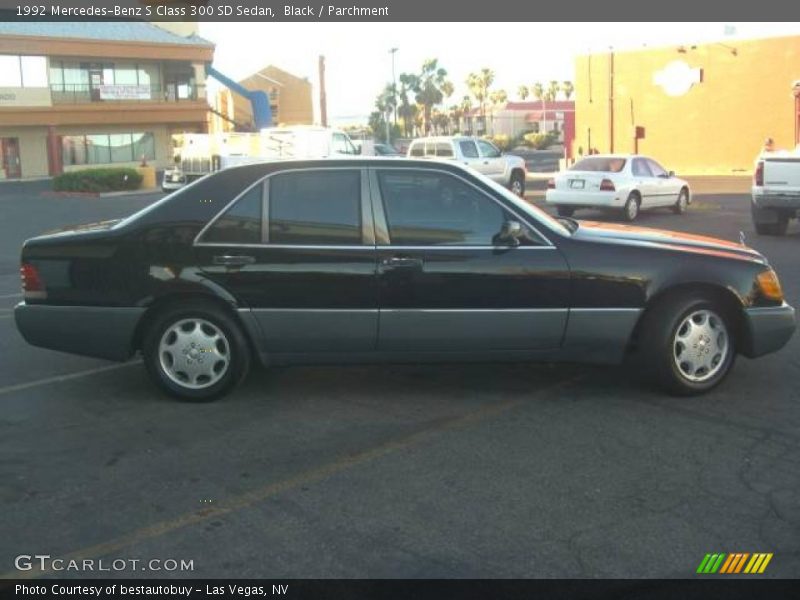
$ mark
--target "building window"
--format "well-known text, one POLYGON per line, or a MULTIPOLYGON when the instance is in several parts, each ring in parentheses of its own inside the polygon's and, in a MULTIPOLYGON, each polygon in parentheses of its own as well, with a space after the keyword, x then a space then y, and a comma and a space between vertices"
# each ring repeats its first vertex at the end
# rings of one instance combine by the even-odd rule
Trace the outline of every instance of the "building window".
POLYGON ((129 162, 136 162, 144 158, 148 160, 155 160, 155 145, 153 133, 148 132, 109 134, 92 134, 72 136, 62 136, 62 161, 65 166, 122 163, 129 162))
POLYGON ((25 88, 36 88, 48 86, 46 57, 40 56, 0 55, 0 87, 25 88))

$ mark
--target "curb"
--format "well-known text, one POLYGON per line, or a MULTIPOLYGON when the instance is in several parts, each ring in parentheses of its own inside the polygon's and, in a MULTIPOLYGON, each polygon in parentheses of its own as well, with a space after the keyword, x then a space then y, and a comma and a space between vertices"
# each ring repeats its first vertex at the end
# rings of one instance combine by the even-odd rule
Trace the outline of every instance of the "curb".
POLYGON ((38 194, 42 197, 55 197, 98 198, 109 198, 122 197, 136 195, 161 193, 160 188, 147 188, 145 189, 131 190, 111 192, 77 192, 55 191, 45 191, 38 194))

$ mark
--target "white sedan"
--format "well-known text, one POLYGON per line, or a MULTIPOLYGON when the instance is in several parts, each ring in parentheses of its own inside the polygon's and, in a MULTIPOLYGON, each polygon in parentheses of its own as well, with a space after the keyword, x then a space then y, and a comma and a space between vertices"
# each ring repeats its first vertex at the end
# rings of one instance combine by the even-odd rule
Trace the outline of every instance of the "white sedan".
POLYGON ((676 177, 672 171, 667 171, 653 159, 639 155, 592 155, 583 158, 548 182, 545 203, 556 206, 559 216, 572 216, 577 208, 600 208, 618 210, 626 221, 634 221, 641 210, 660 207, 668 207, 678 214, 683 213, 691 202, 691 192, 687 181, 676 177))

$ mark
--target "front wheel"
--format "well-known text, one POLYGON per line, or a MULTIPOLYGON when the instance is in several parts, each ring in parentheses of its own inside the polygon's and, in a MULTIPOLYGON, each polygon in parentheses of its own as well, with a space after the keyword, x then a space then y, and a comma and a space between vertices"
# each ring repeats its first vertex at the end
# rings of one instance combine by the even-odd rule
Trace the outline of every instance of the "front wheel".
POLYGON ((735 346, 733 322, 725 308, 716 301, 696 295, 683 295, 663 302, 647 314, 640 334, 642 366, 659 385, 673 394, 687 396, 707 392, 720 383, 730 371, 735 359, 735 346))
POLYGON ((187 401, 202 402, 216 399, 229 391, 245 377, 250 365, 250 352, 245 338, 236 322, 227 314, 215 306, 202 303, 190 303, 183 306, 175 306, 166 309, 156 315, 145 336, 142 348, 145 365, 153 380, 165 391, 171 395, 187 401))
POLYGON ((682 214, 686 212, 689 202, 689 197, 688 193, 686 189, 682 189, 675 203, 672 207, 673 212, 676 214, 682 214))
POLYGON ((516 172, 512 174, 509 186, 510 191, 520 198, 524 198, 525 188, 525 180, 523 174, 516 172))

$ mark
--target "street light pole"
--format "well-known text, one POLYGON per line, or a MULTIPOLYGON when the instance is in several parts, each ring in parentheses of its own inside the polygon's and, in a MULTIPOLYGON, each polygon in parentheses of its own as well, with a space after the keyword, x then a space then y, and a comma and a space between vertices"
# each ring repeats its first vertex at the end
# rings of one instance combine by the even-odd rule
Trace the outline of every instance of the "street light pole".
POLYGON ((397 127, 397 94, 395 72, 395 54, 399 48, 394 47, 389 50, 392 58, 392 97, 394 112, 394 126, 397 127))

